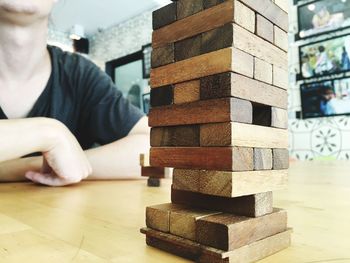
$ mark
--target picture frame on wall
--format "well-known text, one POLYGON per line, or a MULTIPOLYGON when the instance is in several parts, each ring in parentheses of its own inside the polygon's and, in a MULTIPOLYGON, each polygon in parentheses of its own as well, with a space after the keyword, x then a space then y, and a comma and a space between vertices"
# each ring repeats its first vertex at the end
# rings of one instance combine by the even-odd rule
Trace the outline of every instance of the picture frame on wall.
POLYGON ((297 7, 298 19, 298 33, 295 39, 304 39, 315 36, 347 28, 350 28, 350 0, 317 0, 315 1, 309 2, 302 4, 297 7))
POLYGON ((143 72, 143 77, 144 79, 148 79, 150 78, 151 68, 151 60, 152 50, 152 46, 153 45, 150 44, 142 46, 142 52, 143 56, 142 60, 143 72))

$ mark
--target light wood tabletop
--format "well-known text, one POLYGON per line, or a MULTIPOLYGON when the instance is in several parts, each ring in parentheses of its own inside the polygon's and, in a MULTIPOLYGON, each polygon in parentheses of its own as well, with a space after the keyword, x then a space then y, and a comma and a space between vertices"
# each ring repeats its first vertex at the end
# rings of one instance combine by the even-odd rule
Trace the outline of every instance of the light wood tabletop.
MULTIPOLYGON (((146 247, 145 238, 138 230, 144 226, 145 209, 147 205, 158 204, 170 201, 170 187, 171 181, 167 179, 161 188, 148 188, 145 181, 123 181, 85 182, 75 186, 60 188, 53 188, 38 186, 31 184, 0 184, 0 262, 51 262, 85 262, 153 262, 189 262, 153 248, 146 247)), ((337 263, 350 262, 350 162, 300 162, 291 165, 289 190, 275 192, 275 206, 287 209, 289 213, 289 225, 295 229, 292 238, 293 243, 290 248, 261 261, 263 263, 314 263, 318 262, 337 263)))

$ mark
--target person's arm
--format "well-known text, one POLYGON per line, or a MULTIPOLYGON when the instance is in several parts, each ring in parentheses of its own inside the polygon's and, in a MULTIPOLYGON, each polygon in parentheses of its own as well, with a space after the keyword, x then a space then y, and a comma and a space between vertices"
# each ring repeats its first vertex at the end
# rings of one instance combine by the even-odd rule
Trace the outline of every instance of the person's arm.
POLYGON ((40 155, 40 157, 32 157, 22 158, 6 161, 0 163, 0 182, 18 182, 25 181, 29 180, 25 177, 25 175, 27 171, 31 171, 40 172, 43 163, 43 159, 40 155))

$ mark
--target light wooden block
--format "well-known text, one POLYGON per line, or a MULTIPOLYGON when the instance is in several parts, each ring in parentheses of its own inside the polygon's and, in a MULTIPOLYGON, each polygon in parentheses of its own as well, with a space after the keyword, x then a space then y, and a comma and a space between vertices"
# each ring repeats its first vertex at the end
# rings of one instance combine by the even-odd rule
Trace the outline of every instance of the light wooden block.
POLYGON ((288 127, 288 114, 287 110, 274 107, 272 107, 271 110, 271 126, 274 127, 278 128, 287 129, 288 127))
POLYGON ((199 133, 200 129, 199 125, 181 125, 183 126, 160 127, 156 127, 151 129, 151 137, 150 142, 152 147, 164 147, 179 146, 194 147, 199 146, 200 142, 200 137, 199 133))
POLYGON ((279 67, 275 66, 273 66, 273 85, 277 86, 283 89, 287 90, 289 85, 289 80, 288 71, 279 67))
POLYGON ((288 2, 290 1, 286 0, 274 0, 275 4, 281 8, 281 9, 287 13, 289 13, 288 10, 289 12, 288 2))
POLYGON ((262 16, 261 15, 257 15, 257 23, 256 27, 257 31, 257 35, 272 43, 274 42, 274 25, 268 20, 262 16))
POLYGON ((289 151, 286 149, 273 149, 273 169, 277 170, 282 169, 288 169, 289 167, 289 151))
POLYGON ((164 232, 169 232, 170 230, 170 226, 169 222, 170 218, 170 211, 183 208, 185 206, 175 204, 167 203, 168 204, 163 204, 152 206, 150 206, 146 207, 146 223, 147 227, 164 232))
POLYGON ((272 151, 271 149, 259 148, 254 148, 254 170, 271 170, 272 168, 272 151))
MULTIPOLYGON (((195 179, 188 181, 187 189, 194 190, 199 188, 198 192, 203 194, 226 197, 236 197, 283 189, 286 187, 288 180, 288 170, 272 170, 254 171, 234 172, 199 170, 182 169, 181 173, 185 176, 189 176, 189 173, 193 175, 195 179)), ((184 190, 182 185, 177 185, 177 181, 173 181, 173 188, 177 190, 184 190)))
POLYGON ((200 80, 192 80, 194 81, 190 81, 181 83, 175 85, 174 92, 174 103, 177 104, 187 103, 196 101, 200 100, 200 80))
POLYGON ((192 170, 174 169, 173 174, 173 185, 177 188, 175 189, 179 190, 194 192, 200 192, 199 185, 200 175, 198 171, 199 170, 192 170))
POLYGON ((286 52, 288 52, 288 34, 279 28, 280 27, 274 26, 274 44, 285 51, 286 52))
POLYGON ((255 12, 249 8, 245 5, 238 1, 234 1, 234 18, 235 18, 234 22, 248 30, 253 33, 255 32, 255 30, 256 20, 255 22, 256 17, 255 12))
POLYGON ((201 244, 226 251, 231 251, 259 240, 269 237, 287 230, 287 214, 285 210, 275 209, 273 213, 261 217, 253 218, 231 215, 233 214, 221 214, 210 216, 197 220, 196 228, 197 230, 197 241, 201 244))
POLYGON ((152 50, 151 60, 151 64, 152 68, 154 68, 172 63, 176 62, 175 61, 174 45, 175 44, 171 43, 164 46, 156 48, 152 50))
POLYGON ((265 82, 269 84, 273 84, 272 83, 273 75, 272 77, 273 72, 272 65, 260 59, 256 58, 254 58, 254 78, 257 80, 265 82))
POLYGON ((262 148, 288 148, 288 131, 280 129, 249 124, 239 123, 231 122, 233 123, 218 123, 204 124, 200 126, 200 145, 204 147, 211 146, 234 146, 262 148))
POLYGON ((140 154, 139 160, 140 162, 140 166, 147 167, 149 167, 150 166, 149 155, 150 154, 146 153, 144 154, 140 154))

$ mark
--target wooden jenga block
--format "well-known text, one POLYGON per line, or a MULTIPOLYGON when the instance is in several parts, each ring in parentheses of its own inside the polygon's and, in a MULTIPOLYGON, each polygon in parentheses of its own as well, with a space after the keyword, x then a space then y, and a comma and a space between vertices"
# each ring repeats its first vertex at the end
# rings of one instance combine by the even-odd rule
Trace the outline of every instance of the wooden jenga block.
POLYGON ((201 54, 204 54, 222 49, 230 47, 233 45, 233 28, 231 24, 227 24, 223 26, 218 28, 216 28, 211 30, 203 33, 201 36, 201 54))
POLYGON ((203 6, 206 10, 207 9, 222 3, 228 0, 203 0, 203 6))
POLYGON ((278 6, 284 11, 287 13, 288 13, 288 8, 289 10, 288 5, 289 1, 285 0, 274 0, 274 3, 278 6))
POLYGON ((253 56, 249 55, 249 54, 235 48, 226 48, 211 53, 205 54, 171 64, 153 69, 151 72, 151 87, 154 88, 201 78, 210 75, 231 71, 242 74, 249 77, 253 77, 253 56), (201 67, 197 65, 206 65, 201 67), (170 71, 173 74, 169 74, 170 71))
POLYGON ((192 170, 174 169, 173 174, 173 185, 175 185, 176 189, 180 189, 185 191, 196 192, 200 192, 199 185, 200 176, 198 170, 192 170))
POLYGON ((181 172, 177 172, 177 169, 174 169, 174 174, 178 173, 178 178, 180 175, 189 176, 189 173, 194 177, 186 183, 186 188, 183 189, 183 184, 177 184, 180 180, 178 179, 173 181, 173 188, 177 190, 193 190, 198 189, 199 193, 216 196, 229 197, 236 197, 283 189, 287 186, 288 174, 287 170, 268 170, 256 171, 234 172, 199 170, 195 170, 181 169, 181 172))
POLYGON ((284 169, 288 169, 289 165, 289 153, 287 149, 273 149, 273 169, 277 170, 284 169))
POLYGON ((167 85, 169 86, 166 86, 154 89, 151 89, 150 102, 151 107, 155 107, 159 106, 170 105, 173 103, 173 96, 174 98, 173 91, 173 86, 171 85, 167 85))
POLYGON ((280 27, 274 26, 274 44, 285 51, 288 52, 288 34, 279 28, 280 27))
POLYGON ((231 123, 220 123, 204 124, 200 126, 200 146, 234 146, 264 148, 288 148, 288 131, 280 129, 247 124, 233 122, 231 123))
POLYGON ((184 104, 152 108, 149 113, 149 126, 151 127, 184 125, 191 124, 226 122, 235 121, 235 122, 250 123, 252 122, 252 106, 249 101, 233 98, 223 98, 214 100, 198 101, 184 104))
POLYGON ((257 58, 254 58, 254 78, 257 80, 265 82, 269 84, 272 84, 272 80, 273 78, 272 76, 273 72, 272 65, 264 61, 257 58))
POLYGON ((254 170, 271 170, 272 168, 272 151, 271 149, 259 148, 254 148, 254 170))
POLYGON ((146 177, 156 178, 160 179, 161 178, 165 178, 165 168, 163 167, 141 167, 141 176, 146 177))
POLYGON ((193 57, 197 56, 201 54, 201 35, 198 35, 193 37, 179 41, 175 43, 175 60, 178 61, 184 60, 193 57))
POLYGON ((257 125, 270 127, 271 125, 271 107, 266 105, 260 104, 253 104, 253 124, 257 125))
POLYGON ((273 203, 272 192, 260 193, 256 194, 232 198, 214 196, 198 193, 198 191, 191 192, 191 190, 185 191, 172 188, 171 193, 171 199, 173 203, 191 206, 210 210, 214 210, 239 215, 251 217, 258 217, 272 212, 273 207, 273 203))
POLYGON ((151 177, 147 179, 147 186, 152 187, 159 187, 161 183, 160 178, 153 178, 151 177))
POLYGON ((190 240, 195 241, 196 239, 196 224, 197 220, 213 215, 221 213, 202 209, 194 208, 185 208, 183 209, 179 209, 170 212, 170 233, 190 240))
POLYGON ((156 48, 152 50, 151 60, 151 64, 152 68, 156 68, 157 67, 166 65, 175 62, 175 56, 174 45, 175 44, 171 43, 164 46, 156 48))
POLYGON ((169 222, 170 216, 170 211, 177 209, 183 208, 185 206, 175 204, 167 203, 168 204, 163 204, 152 206, 148 206, 146 209, 146 223, 147 227, 164 232, 169 232, 170 230, 170 226, 169 222))
POLYGON ((272 43, 274 42, 274 31, 273 24, 261 15, 257 15, 257 20, 256 31, 257 35, 272 43))
POLYGON ((197 220, 196 227, 197 232, 196 236, 199 243, 205 245, 215 248, 230 251, 282 232, 287 231, 287 215, 286 211, 278 209, 274 209, 274 212, 270 214, 255 218, 237 216, 230 214, 221 214, 210 216, 197 220))
POLYGON ((288 115, 287 110, 274 107, 272 107, 271 110, 271 126, 274 127, 278 128, 287 129, 288 127, 288 115))
POLYGON ((253 149, 244 147, 152 147, 150 151, 150 161, 152 166, 163 167, 170 167, 186 169, 204 169, 213 170, 236 171, 248 171, 253 170, 253 149))
POLYGON ((148 167, 150 166, 149 155, 150 154, 140 154, 140 166, 144 167, 148 167))
POLYGON ((151 146, 154 147, 177 146, 181 146, 194 147, 199 146, 200 142, 200 137, 199 133, 200 129, 199 125, 185 125, 181 126, 157 127, 151 129, 151 146))
POLYGON ((235 97, 245 99, 254 102, 277 107, 287 109, 287 92, 281 89, 262 82, 258 81, 252 79, 238 74, 232 73, 224 73, 201 78, 200 96, 202 100, 209 99, 228 97, 235 97))
POLYGON ((288 71, 285 70, 279 67, 275 66, 273 68, 273 85, 277 86, 283 89, 287 90, 289 85, 288 75, 288 71))
POLYGON ((176 21, 177 18, 176 13, 177 12, 176 3, 172 3, 168 5, 153 12, 153 29, 155 30, 170 24, 176 21))
POLYGON ((192 80, 194 81, 190 81, 181 83, 175 85, 174 92, 174 104, 179 104, 197 101, 200 100, 200 80, 192 80))
POLYGON ((190 0, 192 1, 184 0, 177 0, 177 19, 179 19, 179 20, 187 17, 199 12, 203 10, 203 0, 190 0))
POLYGON ((245 5, 238 1, 234 1, 234 14, 235 20, 234 22, 243 27, 249 31, 253 33, 255 33, 256 20, 256 16, 254 11, 245 5))

